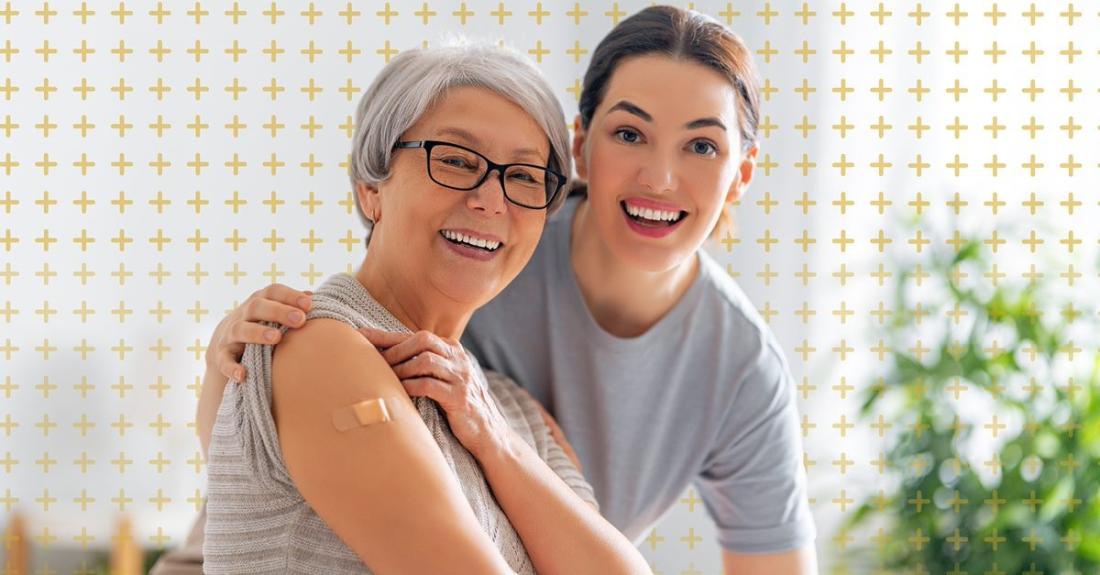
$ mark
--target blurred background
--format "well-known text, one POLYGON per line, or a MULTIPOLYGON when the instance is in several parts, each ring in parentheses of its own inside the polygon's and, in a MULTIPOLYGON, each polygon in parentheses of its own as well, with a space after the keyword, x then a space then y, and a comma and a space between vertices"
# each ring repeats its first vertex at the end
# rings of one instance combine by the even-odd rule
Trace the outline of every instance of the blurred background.
MULTIPOLYGON (((1100 201, 1100 4, 1094 1, 778 2, 680 2, 730 25, 752 48, 764 90, 757 176, 735 211, 736 229, 708 247, 748 294, 781 341, 797 383, 806 465, 822 573, 1100 573, 1100 420, 1097 292, 1100 201)), ((571 120, 590 51, 610 27, 648 2, 433 1, 429 2, 42 2, 17 0, 0 3, 0 513, 7 572, 25 564, 32 573, 106 572, 111 547, 127 547, 149 565, 160 552, 180 546, 203 500, 205 470, 193 423, 204 348, 217 321, 251 293, 273 281, 307 290, 332 273, 352 270, 362 258, 362 230, 355 216, 346 171, 354 107, 362 90, 393 54, 456 34, 495 38, 527 52, 551 79, 571 120)), ((638 544, 658 574, 721 573, 715 532, 693 488, 638 544)))

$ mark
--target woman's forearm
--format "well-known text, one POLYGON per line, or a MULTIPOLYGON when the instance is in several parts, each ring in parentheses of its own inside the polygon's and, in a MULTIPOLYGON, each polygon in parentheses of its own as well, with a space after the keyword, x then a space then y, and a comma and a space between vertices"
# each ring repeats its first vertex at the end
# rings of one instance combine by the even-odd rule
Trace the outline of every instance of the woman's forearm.
POLYGON ((207 458, 210 440, 214 424, 228 380, 213 366, 208 365, 202 383, 196 417, 197 430, 204 459, 207 458))
POLYGON ((477 456, 495 496, 519 535, 537 571, 543 575, 566 574, 634 574, 651 572, 647 562, 627 538, 582 499, 555 473, 521 437, 512 432, 499 448, 477 456))

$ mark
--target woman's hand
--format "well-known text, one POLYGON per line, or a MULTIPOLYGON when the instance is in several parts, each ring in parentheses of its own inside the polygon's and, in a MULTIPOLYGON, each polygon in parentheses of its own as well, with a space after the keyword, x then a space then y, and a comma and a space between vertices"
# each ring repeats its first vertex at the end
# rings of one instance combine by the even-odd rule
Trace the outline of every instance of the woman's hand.
POLYGON ((489 450, 504 448, 512 430, 490 393, 488 385, 462 347, 457 341, 440 337, 428 331, 407 334, 388 332, 368 327, 359 330, 380 352, 399 379, 410 396, 424 396, 435 400, 444 410, 453 433, 466 449, 478 458, 489 450))
POLYGON ((243 381, 246 375, 245 368, 239 364, 246 343, 269 344, 278 342, 281 337, 280 331, 260 324, 259 321, 268 321, 291 327, 301 327, 305 322, 305 313, 309 311, 312 301, 310 291, 299 291, 281 284, 271 284, 253 294, 225 317, 218 324, 206 349, 205 356, 208 371, 213 369, 229 379, 243 381))

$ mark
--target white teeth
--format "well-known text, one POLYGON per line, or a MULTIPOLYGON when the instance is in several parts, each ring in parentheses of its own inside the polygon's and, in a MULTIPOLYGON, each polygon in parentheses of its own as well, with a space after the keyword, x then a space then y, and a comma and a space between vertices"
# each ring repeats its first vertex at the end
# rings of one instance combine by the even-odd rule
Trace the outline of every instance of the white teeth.
POLYGON ((477 238, 449 230, 443 230, 442 235, 449 240, 462 243, 490 251, 494 251, 500 247, 500 242, 477 238))
POLYGON ((680 217, 680 213, 676 212, 636 207, 626 202, 625 206, 628 213, 633 216, 653 221, 677 221, 680 217))

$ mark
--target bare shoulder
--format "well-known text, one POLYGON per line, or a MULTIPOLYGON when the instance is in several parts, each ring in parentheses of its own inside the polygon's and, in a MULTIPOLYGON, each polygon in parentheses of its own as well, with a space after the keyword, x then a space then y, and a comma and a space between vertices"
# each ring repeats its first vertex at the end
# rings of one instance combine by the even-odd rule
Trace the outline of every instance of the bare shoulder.
POLYGON ((376 572, 504 572, 507 566, 480 526, 459 484, 408 394, 379 352, 349 324, 331 319, 312 319, 302 327, 288 332, 275 351, 272 368, 272 410, 287 471, 302 497, 333 532, 376 572), (333 413, 355 403, 383 398, 390 420, 339 429, 334 423, 333 413), (443 552, 433 551, 437 540, 453 543, 443 552))
POLYGON ((377 435, 378 429, 361 428, 345 433, 337 432, 332 423, 333 413, 337 410, 361 401, 382 398, 393 418, 403 420, 396 430, 408 430, 407 424, 422 426, 412 401, 377 349, 350 325, 339 320, 319 318, 309 320, 300 328, 288 331, 275 350, 272 367, 272 412, 291 474, 304 471, 301 465, 293 470, 294 461, 304 462, 302 455, 316 452, 314 446, 320 443, 351 449, 357 436, 377 435))
POLYGON ((326 318, 315 318, 309 320, 300 328, 288 330, 275 348, 273 368, 290 375, 300 373, 309 363, 308 370, 315 373, 319 370, 329 371, 359 364, 370 367, 376 367, 372 359, 381 359, 380 355, 370 342, 360 335, 354 327, 342 321, 326 318))
POLYGON ((351 325, 335 319, 318 318, 308 320, 302 327, 287 331, 275 349, 272 368, 273 388, 276 396, 288 399, 293 398, 308 402, 328 403, 354 400, 365 393, 378 392, 396 392, 407 398, 388 365, 374 346, 351 325))

